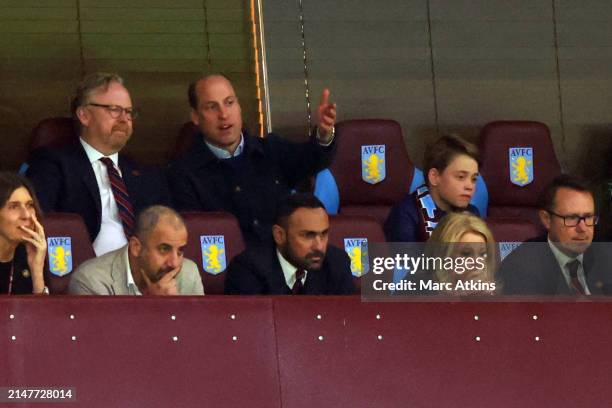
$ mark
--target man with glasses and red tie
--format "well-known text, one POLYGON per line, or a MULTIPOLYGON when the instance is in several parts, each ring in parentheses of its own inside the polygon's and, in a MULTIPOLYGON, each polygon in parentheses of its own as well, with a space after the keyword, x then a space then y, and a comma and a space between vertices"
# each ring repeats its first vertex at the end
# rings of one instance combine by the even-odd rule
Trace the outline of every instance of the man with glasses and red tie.
POLYGON ((552 181, 543 192, 539 214, 541 222, 547 231, 547 235, 527 241, 505 258, 500 267, 503 294, 512 295, 573 295, 578 296, 601 295, 609 293, 612 271, 610 267, 610 256, 605 249, 598 244, 592 245, 595 226, 598 221, 592 192, 582 181, 567 175, 561 175, 552 181))
POLYGON ((133 134, 133 123, 138 113, 120 76, 110 73, 94 73, 85 77, 78 85, 72 104, 72 113, 79 128, 79 138, 66 147, 38 149, 29 164, 27 175, 32 181, 44 211, 70 212, 82 215, 89 232, 95 253, 99 256, 124 246, 132 233, 136 214, 139 210, 155 204, 169 204, 169 196, 165 176, 161 170, 141 168, 119 153, 133 134))

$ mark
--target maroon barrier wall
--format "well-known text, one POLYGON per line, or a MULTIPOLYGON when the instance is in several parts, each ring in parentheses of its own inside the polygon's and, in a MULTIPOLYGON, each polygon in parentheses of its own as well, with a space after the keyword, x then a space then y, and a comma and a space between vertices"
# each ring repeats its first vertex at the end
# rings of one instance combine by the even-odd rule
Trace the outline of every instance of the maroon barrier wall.
POLYGON ((270 297, 209 297, 201 298, 29 298, 5 297, 0 300, 0 386, 76 387, 77 403, 65 404, 17 404, 13 406, 128 407, 355 407, 539 407, 610 406, 612 402, 612 302, 428 302, 362 303, 359 298, 270 297))

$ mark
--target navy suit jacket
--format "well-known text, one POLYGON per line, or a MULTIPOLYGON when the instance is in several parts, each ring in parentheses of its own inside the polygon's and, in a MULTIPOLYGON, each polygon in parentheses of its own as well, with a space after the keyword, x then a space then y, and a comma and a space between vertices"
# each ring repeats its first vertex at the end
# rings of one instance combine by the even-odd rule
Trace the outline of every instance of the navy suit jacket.
MULTIPOLYGON (((505 258, 500 267, 499 274, 502 281, 502 293, 508 295, 574 295, 573 290, 569 288, 556 259, 547 242, 546 236, 541 236, 527 241, 516 249, 505 258)), ((583 254, 583 266, 588 288, 592 295, 608 295, 612 294, 611 278, 612 272, 609 253, 599 243, 595 243, 583 254)))
MULTIPOLYGON (((101 223, 101 204, 100 193, 92 166, 78 138, 73 144, 60 148, 41 148, 34 151, 30 161, 27 176, 32 182, 43 211, 67 212, 81 214, 93 242, 98 234, 101 223)), ((126 186, 136 215, 141 210, 151 205, 157 204, 168 205, 170 202, 166 178, 163 171, 152 168, 140 168, 120 153, 118 160, 124 182, 126 186)))
POLYGON ((217 159, 204 141, 204 136, 198 132, 192 148, 169 166, 169 178, 172 195, 176 208, 182 211, 226 211, 236 216, 247 245, 272 241, 271 227, 276 213, 277 201, 291 192, 295 185, 329 165, 335 150, 335 140, 329 147, 321 146, 313 135, 308 143, 294 143, 270 133, 266 138, 251 137, 244 131, 244 150, 240 155, 232 159, 217 159))
MULTIPOLYGON (((283 295, 292 293, 286 282, 274 245, 255 246, 245 251, 234 258, 228 268, 225 285, 225 294, 268 295, 283 295)), ((317 271, 308 271, 304 287, 304 294, 315 295, 346 295, 353 294, 355 290, 350 269, 350 260, 347 254, 342 250, 330 245, 328 249, 321 269, 317 271)))

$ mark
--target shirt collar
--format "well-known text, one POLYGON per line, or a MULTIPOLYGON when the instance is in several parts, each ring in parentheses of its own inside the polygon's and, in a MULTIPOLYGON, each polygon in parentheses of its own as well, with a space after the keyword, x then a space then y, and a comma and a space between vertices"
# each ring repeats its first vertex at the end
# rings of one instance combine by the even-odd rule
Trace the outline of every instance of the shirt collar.
MULTIPOLYGON (((278 259, 286 281, 288 288, 292 288, 295 283, 296 279, 296 272, 298 268, 292 264, 282 255, 278 249, 276 251, 278 259)), ((305 282, 306 277, 308 273, 306 270, 304 275, 303 282, 305 282)))
POLYGON ((92 164, 97 161, 104 157, 107 157, 112 160, 114 165, 118 168, 118 154, 117 152, 111 155, 106 156, 97 150, 89 144, 82 138, 80 138, 81 145, 82 145, 89 160, 92 164))
POLYGON ((566 254, 559 249, 556 244, 551 241, 548 236, 547 240, 552 252, 555 257, 561 268, 565 271, 565 267, 567 264, 569 262, 577 259, 582 265, 583 259, 583 254, 581 254, 576 257, 571 257, 566 254))
POLYGON ((213 145, 204 139, 204 141, 207 146, 216 158, 221 159, 226 159, 238 156, 241 154, 244 148, 244 138, 242 132, 240 135, 240 142, 238 146, 232 155, 231 153, 224 149, 213 145))
POLYGON ((124 261, 126 266, 127 280, 127 285, 128 293, 136 295, 142 295, 142 294, 135 283, 131 270, 128 253, 129 249, 125 251, 124 252, 124 261))

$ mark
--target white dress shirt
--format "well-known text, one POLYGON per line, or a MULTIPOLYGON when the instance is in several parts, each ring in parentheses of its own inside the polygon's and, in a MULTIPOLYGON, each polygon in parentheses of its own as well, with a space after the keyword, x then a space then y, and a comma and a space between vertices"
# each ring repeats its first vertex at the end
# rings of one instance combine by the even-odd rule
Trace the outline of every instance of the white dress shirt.
POLYGON ((126 266, 127 280, 127 287, 128 291, 131 295, 135 295, 140 296, 142 295, 138 287, 135 283, 131 270, 131 266, 130 266, 128 253, 129 249, 125 251, 124 258, 125 256, 124 261, 126 266))
POLYGON ((570 257, 564 253, 552 242, 548 238, 548 243, 561 269, 562 273, 569 288, 573 288, 571 281, 571 277, 567 263, 576 260, 580 261, 577 273, 577 277, 580 283, 583 287, 587 296, 591 294, 587 285, 586 279, 584 271, 583 258, 583 253, 574 258, 570 257))
POLYGON ((219 159, 227 159, 238 156, 242 153, 244 146, 244 140, 242 132, 240 136, 241 139, 239 144, 233 154, 225 149, 216 146, 212 144, 205 140, 204 141, 215 157, 219 159))
MULTIPOLYGON (((117 206, 112 190, 106 166, 99 160, 105 156, 90 145, 81 138, 80 141, 92 166, 100 193, 101 207, 101 224, 99 233, 93 243, 94 252, 99 256, 124 246, 128 243, 119 214, 117 206)), ((118 165, 118 152, 109 156, 118 172, 121 176, 121 171, 118 165)))
MULTIPOLYGON (((277 249, 277 256, 282 270, 284 275, 287 286, 292 290, 296 281, 296 277, 297 267, 293 265, 287 260, 284 257, 277 249)), ((305 271, 304 277, 302 279, 302 283, 304 286, 308 272, 308 271, 305 271)))

